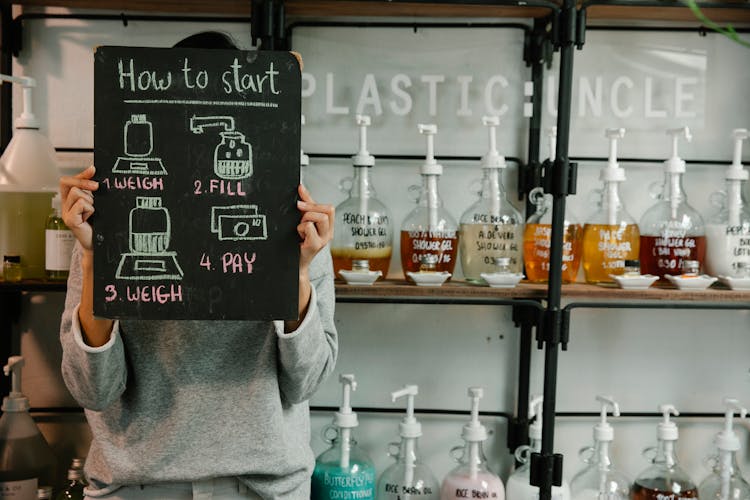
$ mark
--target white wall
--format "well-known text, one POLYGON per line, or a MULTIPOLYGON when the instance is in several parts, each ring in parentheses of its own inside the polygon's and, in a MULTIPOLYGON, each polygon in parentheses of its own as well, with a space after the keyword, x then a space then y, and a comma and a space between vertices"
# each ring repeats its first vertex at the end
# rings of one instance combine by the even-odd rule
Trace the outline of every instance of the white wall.
MULTIPOLYGON (((353 117, 366 73, 374 74, 386 111, 373 117, 370 147, 372 154, 423 154, 424 146, 414 124, 433 120, 440 125, 437 154, 481 156, 487 140, 478 119, 485 113, 486 80, 501 73, 508 84, 492 87, 492 106, 508 105, 499 142, 505 155, 525 158, 526 119, 522 118, 523 84, 530 74, 521 61, 518 33, 489 30, 362 30, 306 28, 295 33, 295 48, 302 52, 308 73, 316 77, 317 91, 303 102, 308 124, 303 131, 303 149, 319 153, 355 153, 356 143, 353 117), (395 73, 411 75, 413 110, 406 117, 388 111, 390 81, 395 73), (326 113, 325 74, 335 74, 334 107, 349 106, 349 115, 326 113), (446 75, 435 100, 436 112, 431 115, 428 88, 419 75, 446 75), (473 75, 469 117, 461 103, 460 75, 473 75)), ((589 32, 585 49, 575 54, 576 86, 603 84, 602 103, 610 103, 615 77, 625 76, 635 82, 631 95, 618 94, 616 104, 634 110, 616 117, 611 105, 598 114, 587 108, 580 118, 575 97, 570 156, 607 156, 603 128, 622 125, 630 129, 620 148, 621 156, 663 159, 670 150, 663 129, 688 123, 697 135, 694 143, 681 147, 686 159, 728 160, 731 154, 730 129, 750 126, 748 51, 715 35, 589 32), (645 106, 645 78, 653 78, 650 107, 645 106), (675 105, 675 84, 682 100, 675 105)), ((748 312, 577 310, 573 314, 570 349, 559 356, 558 405, 560 411, 596 411, 595 394, 613 394, 625 412, 655 411, 659 403, 669 402, 686 412, 720 412, 721 397, 731 394, 750 406, 748 312)), ((354 405, 392 407, 388 393, 406 383, 420 384, 419 408, 468 409, 466 386, 481 385, 487 389, 482 409, 514 412, 518 338, 508 307, 338 304, 336 318, 342 344, 338 372, 355 372, 361 387, 353 396, 354 405)), ((24 50, 13 71, 33 76, 39 81, 35 104, 46 132, 56 147, 92 147, 93 108, 92 53, 99 44, 168 46, 187 34, 206 29, 207 25, 133 22, 31 21, 25 24, 24 50)), ((57 329, 63 294, 26 294, 19 329, 22 353, 28 358, 25 386, 34 407, 74 405, 60 380, 57 329)), ((411 208, 406 186, 419 182, 416 161, 378 161, 374 177, 378 193, 399 223, 411 208)), ((617 433, 614 454, 623 471, 633 478, 646 464, 639 452, 654 443, 656 418, 629 418, 613 421, 617 433)), ((446 416, 425 417, 422 451, 439 478, 453 467, 446 452, 459 441, 462 419, 446 416)), ((701 463, 720 422, 709 419, 678 419, 683 434, 678 453, 696 482, 707 474, 701 463)), ((446 206, 457 218, 474 200, 467 186, 480 173, 472 162, 446 162, 442 190, 446 206)), ((565 455, 565 476, 569 478, 578 470, 577 449, 590 443, 593 418, 561 418, 557 424, 555 449, 565 455)), ((48 416, 42 426, 64 459, 84 452, 89 438, 80 416, 48 416)), ((313 159, 306 178, 316 198, 336 204, 346 199, 336 186, 351 171, 347 161, 313 159)), ((373 457, 380 472, 388 463, 386 443, 396 440, 397 417, 361 414, 360 441, 373 457)), ((662 178, 658 164, 625 165, 628 177, 621 192, 631 214, 638 219, 651 203, 645 186, 662 178)), ((702 213, 708 212, 708 193, 721 187, 723 166, 690 167, 684 183, 691 203, 702 213)), ((567 203, 582 221, 592 210, 587 193, 598 186, 598 164, 580 164, 578 191, 567 203)), ((506 478, 512 462, 505 446, 505 420, 486 420, 493 434, 485 450, 493 467, 506 478)), ((337 405, 340 390, 333 378, 315 396, 313 405, 337 405)), ((535 350, 532 368, 532 394, 542 392, 543 354, 535 350)), ((64 172, 77 171, 92 159, 86 154, 61 157, 64 172)), ((245 25, 211 26, 229 31, 246 47, 248 38, 245 25)), ((331 415, 313 415, 315 431, 330 422, 331 415)), ((316 432, 312 445, 318 453, 326 447, 316 432)), ((398 257, 392 260, 390 277, 400 276, 398 257)), ((507 172, 505 186, 516 186, 513 168, 507 172)), ((746 445, 741 465, 750 472, 746 445)), ((743 443, 748 444, 747 424, 742 424, 743 443)), ((553 123, 545 106, 545 124, 553 123)), ((362 110, 373 112, 373 103, 362 110)))

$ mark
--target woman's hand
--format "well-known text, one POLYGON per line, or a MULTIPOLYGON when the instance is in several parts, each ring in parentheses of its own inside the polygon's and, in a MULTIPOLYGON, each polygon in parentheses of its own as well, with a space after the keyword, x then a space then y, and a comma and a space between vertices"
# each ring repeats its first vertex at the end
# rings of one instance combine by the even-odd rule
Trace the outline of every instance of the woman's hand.
POLYGON ((62 200, 62 217, 66 225, 73 233, 85 250, 89 251, 93 250, 93 233, 92 228, 88 220, 94 212, 94 201, 93 192, 97 190, 99 186, 98 182, 91 180, 95 173, 95 169, 93 165, 74 176, 63 176, 60 180, 60 192, 62 200))
POLYGON ((300 259, 300 276, 306 276, 309 265, 315 255, 333 239, 335 209, 332 205, 316 203, 304 186, 300 185, 298 191, 301 199, 297 202, 298 208, 302 214, 301 222, 297 227, 298 233, 302 239, 300 259))

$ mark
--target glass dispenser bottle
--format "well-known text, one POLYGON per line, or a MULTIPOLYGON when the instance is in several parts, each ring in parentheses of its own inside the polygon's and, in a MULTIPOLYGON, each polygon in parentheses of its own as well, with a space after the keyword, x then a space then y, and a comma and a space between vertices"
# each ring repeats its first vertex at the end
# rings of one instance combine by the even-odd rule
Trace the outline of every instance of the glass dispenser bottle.
POLYGON ((601 405, 601 420, 594 428, 594 446, 582 448, 579 454, 587 466, 576 474, 570 482, 571 496, 574 500, 628 500, 630 496, 630 489, 631 481, 613 467, 610 455, 610 444, 614 438, 614 430, 607 421, 607 407, 612 406, 612 416, 619 416, 619 406, 611 397, 597 396, 597 400, 601 405))
POLYGON ((444 168, 434 159, 434 137, 437 132, 437 126, 433 124, 418 124, 418 131, 427 137, 427 151, 425 163, 421 167, 422 186, 418 191, 417 207, 408 214, 401 227, 400 248, 402 269, 405 275, 409 272, 418 272, 427 255, 436 257, 435 271, 452 273, 455 266, 458 247, 457 225, 454 218, 444 209, 437 185, 444 168))
MULTIPOLYGON (((527 220, 524 232, 523 245, 523 258, 527 278, 530 282, 543 283, 548 282, 551 239, 552 200, 550 195, 545 195, 541 187, 536 187, 529 194, 529 201, 536 206, 536 211, 527 220)), ((565 214, 563 242, 562 275, 563 283, 575 282, 578 274, 581 261, 583 228, 577 221, 570 210, 566 208, 565 214)), ((556 135, 556 127, 551 127, 548 131, 548 137, 550 145, 550 160, 554 162, 556 135)))
POLYGON ((741 407, 736 399, 724 398, 725 410, 725 420, 724 429, 716 435, 714 442, 717 448, 718 453, 713 459, 713 472, 701 482, 698 488, 698 496, 703 500, 750 500, 750 485, 743 477, 738 467, 736 454, 740 449, 740 440, 733 428, 733 418, 735 412, 739 413, 740 418, 746 418, 747 409, 741 407))
POLYGON ((711 201, 718 209, 717 213, 708 219, 706 226, 706 271, 713 276, 737 277, 744 275, 745 271, 750 264, 750 209, 744 197, 743 190, 748 178, 748 171, 743 168, 742 161, 742 141, 750 136, 747 129, 735 129, 732 134, 735 143, 734 147, 733 162, 725 172, 726 186, 726 192, 717 192, 711 195, 711 201))
POLYGON ((318 456, 311 482, 311 500, 330 500, 348 498, 371 500, 375 499, 375 470, 371 459, 357 444, 352 435, 352 430, 358 426, 357 414, 353 412, 350 403, 351 391, 356 390, 356 382, 353 374, 345 374, 338 377, 343 387, 342 404, 334 419, 333 424, 324 430, 324 438, 332 447, 318 456), (332 432, 332 438, 327 436, 332 432))
POLYGON ((617 141, 624 137, 625 129, 607 129, 604 134, 610 141, 608 165, 600 170, 600 178, 603 182, 603 189, 601 193, 601 200, 597 211, 586 220, 583 232, 583 251, 582 260, 586 282, 590 283, 613 282, 611 275, 619 275, 623 273, 625 260, 637 259, 639 250, 639 228, 622 203, 619 193, 619 184, 625 180, 625 173, 617 161, 617 141))
POLYGON ((670 415, 680 415, 671 404, 665 404, 658 407, 663 416, 663 421, 658 424, 657 431, 657 447, 644 450, 644 454, 655 453, 652 461, 652 465, 638 475, 634 483, 632 491, 632 500, 677 500, 698 497, 698 491, 696 486, 678 464, 675 449, 675 444, 678 439, 678 428, 670 419, 670 415))
MULTIPOLYGON (((522 464, 509 476, 506 486, 506 500, 539 500, 539 487, 530 484, 530 458, 532 453, 541 451, 542 427, 542 410, 543 400, 542 396, 532 397, 529 406, 529 420, 536 416, 536 420, 529 426, 529 434, 530 444, 518 447, 515 451, 515 459, 522 464)), ((571 496, 570 488, 567 482, 563 479, 562 486, 552 486, 552 500, 570 500, 571 496)))
POLYGON ((387 275, 391 258, 393 233, 390 213, 383 203, 378 200, 372 183, 370 169, 375 165, 375 159, 367 150, 367 140, 366 131, 371 122, 370 116, 356 115, 356 122, 359 127, 359 152, 353 156, 354 178, 342 181, 342 189, 346 189, 345 184, 350 181, 349 198, 336 207, 336 229, 331 247, 334 271, 337 276, 340 270, 352 270, 352 260, 369 260, 369 270, 381 271, 383 276, 387 275))
MULTIPOLYGON (((414 417, 414 398, 418 392, 418 387, 414 385, 409 385, 391 394, 393 402, 402 397, 407 397, 406 415, 399 425, 401 440, 398 444, 398 451, 395 455, 396 462, 385 470, 378 481, 377 496, 378 500, 402 500, 412 498, 418 498, 422 500, 439 500, 439 484, 430 468, 421 462, 418 447, 418 438, 422 436, 421 425, 414 417)), ((391 445, 396 447, 396 442, 391 445)))
POLYGON ((486 428, 479 422, 478 417, 479 400, 483 397, 483 389, 478 387, 468 388, 468 394, 472 402, 470 422, 463 427, 462 437, 465 441, 465 445, 457 447, 451 450, 451 455, 462 450, 462 455, 456 459, 460 464, 447 475, 442 484, 440 500, 453 500, 467 498, 482 498, 504 500, 505 496, 504 487, 500 478, 489 470, 482 448, 482 444, 487 438, 486 428))
POLYGON ((523 218, 507 199, 501 181, 501 173, 506 167, 505 158, 498 153, 496 146, 496 129, 499 125, 499 117, 484 116, 482 122, 489 130, 489 150, 482 160, 483 177, 479 200, 469 207, 460 218, 460 255, 463 273, 466 280, 475 283, 484 283, 480 273, 490 273, 495 271, 494 259, 500 257, 510 257, 510 271, 515 273, 523 271, 521 241, 523 229, 523 218))
POLYGON ((687 198, 682 185, 682 177, 685 172, 685 161, 678 157, 678 138, 683 135, 689 142, 691 138, 689 127, 667 130, 672 139, 672 153, 670 158, 664 162, 664 179, 663 190, 656 203, 644 213, 639 224, 641 234, 640 239, 640 260, 642 273, 662 277, 666 274, 677 275, 682 268, 684 260, 697 260, 703 265, 705 254, 705 231, 703 219, 687 202, 687 198))

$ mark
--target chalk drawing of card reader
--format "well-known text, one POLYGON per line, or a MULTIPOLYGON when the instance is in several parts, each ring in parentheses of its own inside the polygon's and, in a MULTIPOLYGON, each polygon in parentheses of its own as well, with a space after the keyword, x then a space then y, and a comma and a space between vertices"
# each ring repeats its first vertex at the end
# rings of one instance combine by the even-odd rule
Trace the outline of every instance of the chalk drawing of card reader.
POLYGON ((268 239, 267 232, 266 216, 262 214, 258 214, 258 209, 257 205, 231 205, 233 206, 215 207, 211 207, 211 232, 217 234, 220 241, 228 240, 233 241, 264 240, 268 239))

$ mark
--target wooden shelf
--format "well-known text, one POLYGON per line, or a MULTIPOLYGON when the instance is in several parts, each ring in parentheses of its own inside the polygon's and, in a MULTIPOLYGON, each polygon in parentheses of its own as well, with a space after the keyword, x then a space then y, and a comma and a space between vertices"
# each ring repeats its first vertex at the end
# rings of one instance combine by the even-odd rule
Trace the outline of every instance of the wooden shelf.
MULTIPOLYGON (((630 5, 620 4, 616 5, 592 4, 586 7, 587 20, 629 20, 693 22, 697 24, 701 24, 689 8, 679 2, 664 1, 662 5, 657 6, 651 5, 640 5, 636 0, 630 5)), ((718 23, 750 23, 750 3, 729 2, 723 3, 717 2, 713 4, 701 4, 701 11, 710 19, 718 23)))

